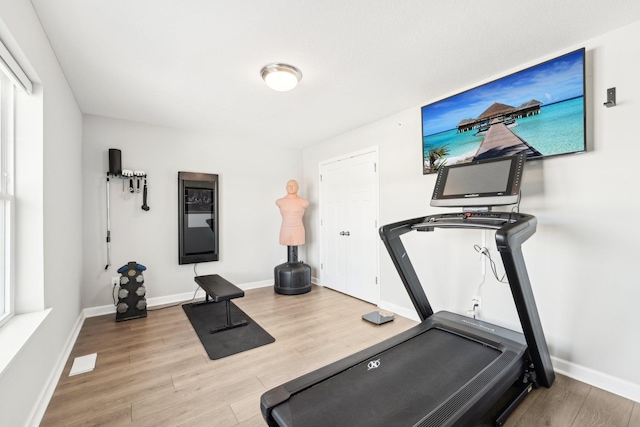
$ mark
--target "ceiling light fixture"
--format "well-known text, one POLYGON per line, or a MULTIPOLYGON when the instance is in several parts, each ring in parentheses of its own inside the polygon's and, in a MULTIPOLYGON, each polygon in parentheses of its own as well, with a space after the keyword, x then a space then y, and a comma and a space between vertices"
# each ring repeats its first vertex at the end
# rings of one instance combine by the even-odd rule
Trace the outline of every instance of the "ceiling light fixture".
POLYGON ((267 86, 274 90, 283 92, 291 90, 296 87, 296 86, 302 77, 301 71, 295 67, 290 65, 279 63, 272 63, 263 67, 261 71, 261 75, 267 86))

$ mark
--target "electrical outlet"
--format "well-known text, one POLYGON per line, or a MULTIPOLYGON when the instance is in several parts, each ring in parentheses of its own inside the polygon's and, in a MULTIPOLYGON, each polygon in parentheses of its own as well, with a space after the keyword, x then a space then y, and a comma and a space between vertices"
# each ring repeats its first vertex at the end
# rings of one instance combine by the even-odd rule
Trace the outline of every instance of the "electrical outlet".
POLYGON ((475 310, 479 310, 481 307, 481 297, 479 296, 474 296, 472 299, 472 303, 475 309, 475 310))
POLYGON ((120 278, 116 276, 112 277, 111 278, 111 285, 114 286, 115 286, 119 285, 120 281, 120 278))

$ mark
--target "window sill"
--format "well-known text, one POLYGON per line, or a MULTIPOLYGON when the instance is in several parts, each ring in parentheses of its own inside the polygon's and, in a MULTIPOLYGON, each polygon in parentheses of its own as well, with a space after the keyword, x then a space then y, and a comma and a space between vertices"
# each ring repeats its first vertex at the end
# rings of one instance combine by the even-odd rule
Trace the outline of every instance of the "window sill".
POLYGON ((0 353, 0 377, 11 363, 11 362, 53 309, 49 308, 44 310, 30 313, 15 315, 4 325, 0 329, 0 346, 3 350, 0 353))

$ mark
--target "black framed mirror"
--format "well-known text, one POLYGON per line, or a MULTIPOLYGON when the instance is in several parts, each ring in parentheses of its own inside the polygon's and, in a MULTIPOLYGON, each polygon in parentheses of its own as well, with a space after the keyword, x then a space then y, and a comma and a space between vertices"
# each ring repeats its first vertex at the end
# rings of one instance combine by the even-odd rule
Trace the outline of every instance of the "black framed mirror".
POLYGON ((185 264, 214 261, 218 261, 219 257, 218 198, 218 175, 214 174, 187 172, 178 172, 178 182, 179 210, 178 214, 179 226, 179 264, 185 264))

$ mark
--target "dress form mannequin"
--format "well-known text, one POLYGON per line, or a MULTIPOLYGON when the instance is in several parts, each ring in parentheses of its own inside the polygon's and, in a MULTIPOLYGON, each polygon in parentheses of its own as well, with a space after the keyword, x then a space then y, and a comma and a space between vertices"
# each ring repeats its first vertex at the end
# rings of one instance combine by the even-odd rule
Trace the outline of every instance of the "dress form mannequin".
POLYGON ((298 261, 297 246, 305 243, 305 231, 302 218, 310 202, 297 195, 299 187, 295 180, 291 180, 287 182, 287 195, 277 200, 275 204, 279 207, 282 218, 282 223, 279 238, 280 245, 287 245, 288 251, 288 262, 274 267, 274 289, 277 294, 294 295, 309 292, 311 288, 311 266, 298 261))
POLYGON ((309 204, 308 201, 300 197, 297 193, 299 188, 298 184, 294 179, 287 182, 287 196, 277 200, 275 204, 279 207, 282 218, 282 224, 280 232, 280 245, 297 246, 305 243, 305 231, 302 219, 305 211, 309 204))

